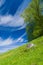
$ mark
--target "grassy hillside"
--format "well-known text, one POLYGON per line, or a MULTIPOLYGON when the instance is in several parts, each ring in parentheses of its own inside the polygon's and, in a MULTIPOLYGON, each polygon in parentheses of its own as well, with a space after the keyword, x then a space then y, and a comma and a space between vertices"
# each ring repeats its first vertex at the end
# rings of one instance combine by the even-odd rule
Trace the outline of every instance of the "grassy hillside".
POLYGON ((36 39, 28 43, 32 43, 30 44, 34 43, 32 44, 36 45, 30 48, 27 48, 27 44, 24 45, 16 49, 14 49, 8 52, 1 55, 0 56, 0 65, 43 65, 43 36, 41 37, 36 39))

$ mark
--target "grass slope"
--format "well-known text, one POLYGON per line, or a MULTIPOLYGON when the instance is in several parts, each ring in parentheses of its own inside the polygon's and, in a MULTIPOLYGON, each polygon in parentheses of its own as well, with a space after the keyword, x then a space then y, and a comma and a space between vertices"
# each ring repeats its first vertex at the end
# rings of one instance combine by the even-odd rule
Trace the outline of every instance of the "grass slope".
POLYGON ((27 44, 20 47, 16 49, 14 49, 4 54, 0 55, 0 65, 43 65, 43 36, 41 37, 36 39, 28 43, 34 43, 35 45, 35 46, 29 49, 27 49, 26 45, 27 47, 27 44))

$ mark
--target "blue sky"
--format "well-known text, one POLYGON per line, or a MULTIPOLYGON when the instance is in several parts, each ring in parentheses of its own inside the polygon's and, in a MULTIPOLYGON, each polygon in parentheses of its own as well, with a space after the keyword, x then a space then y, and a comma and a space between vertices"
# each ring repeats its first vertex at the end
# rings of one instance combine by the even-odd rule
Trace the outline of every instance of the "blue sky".
POLYGON ((4 52, 11 49, 15 48, 24 44, 27 42, 27 36, 25 26, 24 19, 20 16, 25 9, 28 5, 30 1, 31 0, 0 0, 0 53, 4 52))

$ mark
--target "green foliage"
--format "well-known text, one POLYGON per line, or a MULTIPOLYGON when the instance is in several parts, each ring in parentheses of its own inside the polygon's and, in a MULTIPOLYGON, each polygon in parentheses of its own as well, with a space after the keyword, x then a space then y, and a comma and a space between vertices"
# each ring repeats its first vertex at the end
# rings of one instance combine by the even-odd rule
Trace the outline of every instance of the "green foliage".
POLYGON ((32 2, 30 4, 23 13, 22 15, 25 20, 26 25, 28 21, 29 23, 30 24, 26 26, 27 36, 28 34, 28 40, 31 40, 39 36, 43 35, 43 17, 42 13, 43 15, 42 9, 43 11, 43 0, 41 3, 41 0, 32 0, 32 2), (30 30, 31 30, 31 31, 30 32, 30 30))

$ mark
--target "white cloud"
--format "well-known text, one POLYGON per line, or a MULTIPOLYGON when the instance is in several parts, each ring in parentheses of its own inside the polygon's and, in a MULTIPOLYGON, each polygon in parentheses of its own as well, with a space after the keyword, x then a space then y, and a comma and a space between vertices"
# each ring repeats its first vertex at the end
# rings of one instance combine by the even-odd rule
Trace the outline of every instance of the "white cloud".
POLYGON ((0 54, 8 51, 15 48, 19 47, 20 46, 9 46, 11 47, 7 48, 0 49, 0 54))
POLYGON ((23 36, 25 36, 27 34, 25 33, 19 37, 16 42, 23 42, 24 41, 23 36))
POLYGON ((0 26, 2 24, 3 25, 8 23, 13 20, 13 17, 10 15, 6 16, 0 16, 0 26))
POLYGON ((18 38, 19 39, 14 40, 10 37, 4 40, 0 37, 0 46, 5 46, 10 45, 14 43, 15 44, 18 42, 23 42, 24 40, 25 39, 21 38, 27 34, 25 33, 18 38))
POLYGON ((24 42, 24 39, 22 38, 21 37, 20 42, 24 42))
POLYGON ((23 38, 19 38, 15 40, 13 40, 13 39, 9 37, 10 38, 8 38, 4 40, 1 38, 0 39, 0 46, 5 46, 10 45, 14 43, 16 43, 22 39, 23 38))
POLYGON ((12 41, 14 41, 10 38, 9 38, 5 40, 4 41, 1 37, 0 40, 0 46, 3 46, 12 44, 12 41))
POLYGON ((0 16, 0 25, 6 26, 10 26, 14 27, 23 26, 24 24, 24 19, 23 18, 19 16, 14 16, 9 15, 5 16, 0 16))
MULTIPOLYGON (((0 53, 3 53, 7 51, 16 48, 20 46, 18 44, 21 43, 25 41, 25 39, 23 38, 26 34, 25 32, 23 35, 20 36, 18 39, 14 40, 10 37, 4 40, 0 37, 0 46, 2 46, 2 48, 0 49, 0 53), (17 45, 12 45, 12 46, 9 45, 18 43, 17 45), (7 47, 6 47, 7 46, 7 47), (9 47, 8 47, 9 46, 9 47)), ((23 45, 21 44, 21 45, 23 45)), ((23 43, 24 44, 24 43, 23 43)))
POLYGON ((21 37, 18 38, 18 39, 13 42, 17 42, 15 43, 19 42, 17 43, 22 42, 25 40, 21 37))

